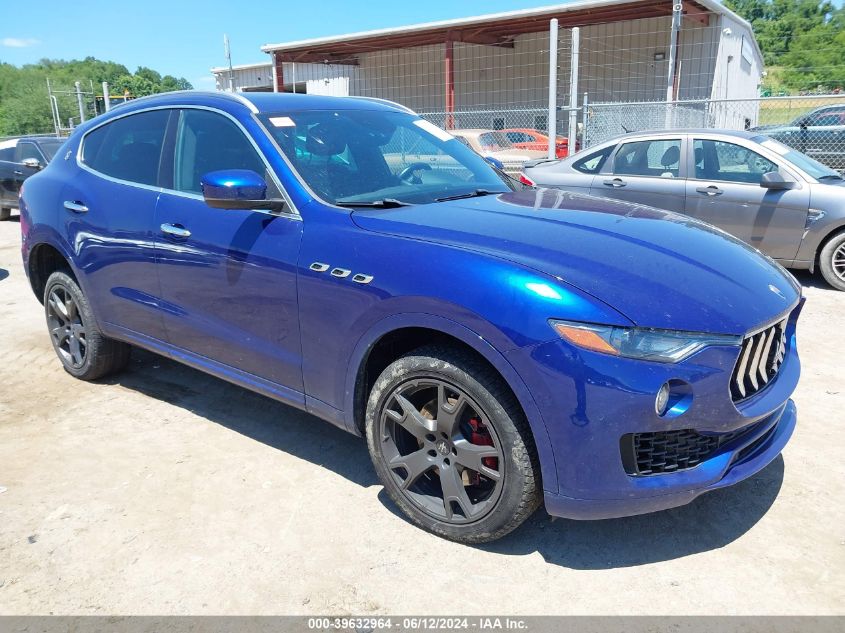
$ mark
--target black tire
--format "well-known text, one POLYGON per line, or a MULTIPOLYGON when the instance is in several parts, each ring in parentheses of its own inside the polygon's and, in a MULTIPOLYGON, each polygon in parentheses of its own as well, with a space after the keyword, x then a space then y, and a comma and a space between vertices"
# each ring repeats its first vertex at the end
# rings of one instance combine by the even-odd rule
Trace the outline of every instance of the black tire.
POLYGON ((123 369, 129 361, 131 346, 105 337, 97 328, 89 302, 73 277, 66 271, 58 271, 51 274, 47 281, 44 293, 44 304, 48 330, 54 348, 65 370, 74 377, 84 380, 95 380, 123 369))
POLYGON ((823 277, 833 288, 841 291, 845 291, 845 231, 841 231, 829 240, 819 254, 819 267, 823 277))
POLYGON ((12 209, 10 208, 0 208, 0 221, 4 221, 10 219, 12 209))
POLYGON ((366 413, 366 432, 369 451, 377 473, 391 499, 417 526, 445 538, 462 543, 477 543, 493 541, 514 530, 536 510, 541 500, 540 474, 533 437, 519 405, 501 377, 487 365, 470 353, 443 346, 425 346, 409 353, 389 365, 378 378, 369 397, 366 413), (407 428, 421 420, 425 424, 421 435, 409 432, 407 428), (427 405, 411 407, 411 415, 405 407, 414 399, 420 403, 432 398, 427 405), (474 458, 478 470, 465 467, 474 458), (458 429, 455 433, 440 433, 449 428, 458 429), (466 434, 467 424, 471 425, 472 433, 466 434), (406 449, 400 449, 400 440, 404 441, 406 449), (414 463, 413 470, 404 465, 414 463))

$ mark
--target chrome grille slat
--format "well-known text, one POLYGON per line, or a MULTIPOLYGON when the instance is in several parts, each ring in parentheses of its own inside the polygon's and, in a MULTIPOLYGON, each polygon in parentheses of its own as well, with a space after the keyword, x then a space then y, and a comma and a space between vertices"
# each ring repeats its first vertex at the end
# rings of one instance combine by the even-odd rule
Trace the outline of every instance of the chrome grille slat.
POLYGON ((734 401, 742 400, 758 392, 770 382, 778 372, 785 358, 786 348, 786 333, 787 319, 784 319, 762 330, 747 335, 743 341, 742 348, 731 378, 731 394, 734 401))

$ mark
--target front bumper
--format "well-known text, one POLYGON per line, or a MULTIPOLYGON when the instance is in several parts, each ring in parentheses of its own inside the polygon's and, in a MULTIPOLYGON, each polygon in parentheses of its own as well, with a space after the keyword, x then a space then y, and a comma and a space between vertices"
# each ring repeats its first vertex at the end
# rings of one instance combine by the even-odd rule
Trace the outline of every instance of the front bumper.
POLYGON ((779 455, 794 431, 797 420, 797 410, 791 399, 771 424, 764 423, 765 431, 754 433, 730 451, 721 454, 701 466, 716 471, 716 480, 706 486, 688 489, 682 480, 690 471, 656 476, 665 478, 668 490, 677 487, 678 491, 649 497, 610 499, 586 499, 545 492, 544 498, 547 511, 551 515, 580 520, 614 518, 648 513, 672 508, 688 504, 703 493, 733 485, 753 475, 763 469, 779 455), (741 458, 737 458, 745 449, 750 449, 741 458), (671 478, 678 478, 676 483, 671 478))
POLYGON ((790 397, 798 382, 800 367, 795 341, 795 326, 800 306, 788 317, 786 356, 776 377, 763 389, 747 399, 736 403, 731 400, 729 385, 739 348, 726 346, 708 348, 677 364, 647 362, 589 352, 559 340, 508 352, 508 357, 530 390, 545 423, 555 462, 556 481, 544 480, 545 505, 550 514, 575 519, 594 519, 636 515, 683 505, 705 492, 735 484, 764 468, 781 452, 796 426, 796 408, 790 397), (660 434, 686 431, 721 439, 695 466, 657 474, 636 474, 623 462, 625 442, 633 434, 660 434), (662 384, 670 380, 686 382, 693 395, 685 410, 661 418, 654 410, 655 395, 662 384))

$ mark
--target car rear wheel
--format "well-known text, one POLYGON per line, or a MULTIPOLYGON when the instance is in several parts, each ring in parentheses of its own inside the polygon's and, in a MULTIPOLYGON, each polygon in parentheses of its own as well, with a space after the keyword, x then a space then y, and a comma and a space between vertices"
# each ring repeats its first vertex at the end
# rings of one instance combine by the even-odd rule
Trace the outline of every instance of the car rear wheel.
POLYGON ((50 275, 45 288, 44 303, 47 324, 53 346, 65 370, 72 375, 83 380, 94 380, 123 369, 129 361, 131 347, 124 343, 107 338, 97 329, 90 305, 74 278, 65 271, 58 271, 50 275))
POLYGON ((415 524, 438 535, 458 542, 473 543, 492 541, 512 531, 533 513, 540 503, 540 479, 533 439, 520 408, 511 392, 494 371, 472 355, 446 347, 430 346, 413 351, 390 364, 376 381, 368 402, 366 419, 368 447, 377 472, 390 497, 415 524))
POLYGON ((11 208, 0 208, 0 221, 4 221, 10 219, 11 215, 11 208))
POLYGON ((819 264, 822 275, 830 285, 839 290, 845 291, 845 231, 842 231, 829 240, 822 250, 819 257, 819 264))

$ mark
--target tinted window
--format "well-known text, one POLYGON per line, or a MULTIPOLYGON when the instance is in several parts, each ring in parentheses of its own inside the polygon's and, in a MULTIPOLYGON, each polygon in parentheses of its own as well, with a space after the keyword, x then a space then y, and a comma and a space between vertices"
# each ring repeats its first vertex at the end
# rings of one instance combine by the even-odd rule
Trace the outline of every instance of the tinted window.
POLYGON ((223 115, 203 110, 182 110, 176 137, 176 148, 174 158, 174 188, 179 191, 201 193, 201 179, 203 175, 213 171, 236 169, 252 170, 266 178, 266 168, 258 153, 237 125, 223 115))
POLYGON ((696 139, 694 143, 695 167, 695 178, 705 180, 716 180, 755 184, 759 184, 764 173, 778 170, 777 165, 759 154, 739 145, 718 141, 696 139))
POLYGON ((525 133, 519 132, 507 132, 506 135, 509 140, 513 143, 518 143, 527 142, 531 140, 525 133))
POLYGON ((512 147, 512 144, 504 133, 500 132, 487 132, 479 135, 478 140, 483 150, 488 151, 498 151, 508 149, 512 147))
POLYGON ((158 181, 159 162, 169 115, 169 110, 156 110, 131 115, 117 119, 98 128, 86 135, 83 146, 83 162, 91 168, 106 175, 123 180, 149 185, 156 185, 158 181))
POLYGON ((618 151, 614 160, 614 174, 662 177, 675 177, 679 176, 680 156, 680 140, 676 139, 669 140, 653 140, 624 143, 618 151))
POLYGON ((18 143, 18 163, 28 159, 34 159, 43 164, 44 159, 36 146, 32 143, 26 142, 18 143))
POLYGON ((0 149, 0 161, 13 161, 14 157, 15 147, 7 147, 0 149))
POLYGON ((607 147, 587 155, 573 163, 573 168, 583 173, 591 174, 598 173, 602 168, 606 160, 616 146, 611 145, 607 147))

